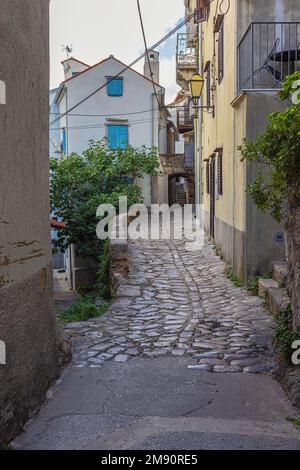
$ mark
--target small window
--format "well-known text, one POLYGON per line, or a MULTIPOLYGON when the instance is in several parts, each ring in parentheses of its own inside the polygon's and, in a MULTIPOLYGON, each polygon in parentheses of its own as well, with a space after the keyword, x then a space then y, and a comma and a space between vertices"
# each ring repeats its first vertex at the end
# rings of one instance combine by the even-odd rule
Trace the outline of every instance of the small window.
POLYGON ((108 143, 109 149, 113 150, 118 149, 126 149, 128 145, 128 126, 126 125, 108 125, 108 143))
POLYGON ((194 23, 199 24, 208 20, 210 11, 210 0, 197 0, 196 8, 194 18, 194 23))
POLYGON ((64 128, 62 129, 62 133, 61 150, 62 154, 64 154, 64 156, 67 152, 67 137, 66 128, 64 128))
POLYGON ((224 77, 224 22, 223 20, 219 30, 218 41, 218 82, 220 85, 224 77))
POLYGON ((121 78, 111 79, 111 77, 107 77, 108 81, 107 87, 108 95, 108 96, 112 96, 117 97, 123 96, 123 79, 121 78))
POLYGON ((223 153, 221 152, 218 153, 217 168, 217 183, 218 193, 220 196, 223 195, 223 153))

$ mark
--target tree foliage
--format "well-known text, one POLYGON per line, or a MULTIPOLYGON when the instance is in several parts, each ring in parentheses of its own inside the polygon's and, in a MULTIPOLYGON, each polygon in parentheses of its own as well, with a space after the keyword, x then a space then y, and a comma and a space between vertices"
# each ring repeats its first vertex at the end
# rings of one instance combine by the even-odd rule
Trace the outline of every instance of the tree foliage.
POLYGON ((144 173, 154 175, 159 173, 159 163, 157 149, 144 147, 137 149, 130 146, 125 150, 109 150, 106 140, 100 141, 92 141, 89 148, 81 155, 74 153, 59 159, 51 158, 50 163, 51 174, 50 193, 51 209, 55 211, 56 216, 62 218, 65 223, 65 228, 59 231, 58 238, 55 242, 56 246, 64 250, 71 243, 75 244, 78 255, 91 257, 99 261, 103 242, 96 238, 96 226, 98 222, 96 215, 96 209, 101 204, 113 204, 117 210, 120 196, 127 196, 129 205, 142 202, 141 188, 132 181, 136 178, 142 178, 144 173))

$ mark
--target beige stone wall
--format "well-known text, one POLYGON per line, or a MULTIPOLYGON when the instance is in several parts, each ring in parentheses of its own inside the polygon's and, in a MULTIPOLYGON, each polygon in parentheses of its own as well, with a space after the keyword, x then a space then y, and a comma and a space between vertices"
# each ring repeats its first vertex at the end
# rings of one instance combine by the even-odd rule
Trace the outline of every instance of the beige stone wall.
MULTIPOLYGON (((215 5, 212 4, 208 22, 203 23, 202 30, 202 66, 205 67, 206 63, 210 60, 212 71, 212 84, 216 84, 213 101, 215 106, 215 116, 204 112, 203 117, 202 139, 203 147, 203 162, 210 157, 216 148, 223 148, 223 195, 216 202, 216 217, 222 221, 236 228, 241 231, 245 230, 244 206, 245 200, 244 190, 245 172, 244 164, 240 162, 235 150, 235 132, 242 134, 245 127, 245 119, 242 108, 238 120, 235 120, 235 113, 231 104, 236 95, 236 49, 237 45, 236 32, 236 1, 232 1, 229 13, 224 17, 224 77, 221 84, 218 83, 218 33, 214 33, 214 19, 216 15, 215 5)), ((209 197, 204 183, 204 202, 205 210, 209 212, 209 197)), ((206 105, 206 89, 203 98, 203 105, 206 105)))
POLYGON ((41 402, 49 384, 57 374, 58 364, 55 312, 53 307, 49 207, 48 95, 49 85, 49 0, 1 0, 0 37, 1 48, 0 61, 0 79, 6 83, 6 104, 0 106, 0 339, 6 343, 7 365, 0 365, 0 442, 7 441, 16 434, 33 409, 41 402))

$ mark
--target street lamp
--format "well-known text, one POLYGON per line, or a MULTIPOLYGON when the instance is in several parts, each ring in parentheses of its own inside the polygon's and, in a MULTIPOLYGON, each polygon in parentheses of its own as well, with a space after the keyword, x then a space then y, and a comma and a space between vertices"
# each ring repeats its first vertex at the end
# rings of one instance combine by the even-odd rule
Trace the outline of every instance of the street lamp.
POLYGON ((197 114, 198 109, 205 109, 209 112, 211 112, 214 116, 214 105, 212 106, 198 106, 200 100, 202 96, 205 82, 204 78, 198 73, 195 73, 192 78, 189 82, 190 94, 191 95, 195 111, 196 111, 197 114))
POLYGON ((195 73, 189 83, 190 92, 195 109, 196 107, 197 109, 199 101, 202 96, 203 93, 204 83, 205 82, 202 76, 199 73, 195 73))

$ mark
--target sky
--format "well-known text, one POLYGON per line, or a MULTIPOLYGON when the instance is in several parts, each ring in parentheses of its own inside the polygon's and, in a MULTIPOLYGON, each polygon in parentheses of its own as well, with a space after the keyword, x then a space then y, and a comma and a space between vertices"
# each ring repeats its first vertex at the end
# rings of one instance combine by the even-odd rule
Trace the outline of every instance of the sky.
MULTIPOLYGON (((98 62, 111 54, 128 64, 141 54, 144 50, 144 45, 138 13, 136 0, 50 0, 50 42, 51 68, 50 87, 55 88, 63 79, 63 72, 61 61, 66 58, 66 52, 62 52, 62 46, 68 44, 73 46, 72 56, 91 65, 98 62)), ((147 42, 149 47, 159 41, 163 36, 177 25, 184 18, 184 0, 140 0, 144 23, 147 42)), ((176 34, 159 48, 161 55, 160 82, 166 89, 166 103, 171 102, 179 89, 176 80, 175 55, 176 51, 176 34)), ((143 67, 143 60, 134 67, 142 73, 143 67)))

